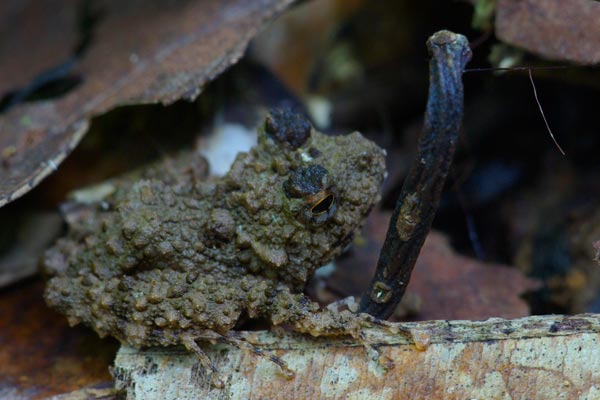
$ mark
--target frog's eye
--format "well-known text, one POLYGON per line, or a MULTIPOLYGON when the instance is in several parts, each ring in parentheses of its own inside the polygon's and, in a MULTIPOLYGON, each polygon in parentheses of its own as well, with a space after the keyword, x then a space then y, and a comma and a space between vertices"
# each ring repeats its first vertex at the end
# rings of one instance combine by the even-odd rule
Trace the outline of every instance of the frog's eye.
POLYGON ((336 197, 336 192, 334 187, 329 188, 304 199, 306 203, 305 207, 302 210, 296 217, 301 221, 316 226, 324 223, 331 219, 337 210, 336 197))
POLYGON ((329 212, 335 205, 335 197, 332 193, 328 193, 310 207, 310 211, 313 216, 319 216, 329 212))

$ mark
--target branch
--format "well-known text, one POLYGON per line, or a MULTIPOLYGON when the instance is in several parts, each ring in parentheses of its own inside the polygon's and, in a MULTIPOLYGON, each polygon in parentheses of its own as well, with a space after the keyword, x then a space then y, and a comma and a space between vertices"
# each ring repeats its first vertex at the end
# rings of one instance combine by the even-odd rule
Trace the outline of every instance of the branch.
POLYGON ((430 65, 430 84, 423 131, 419 143, 418 154, 411 167, 393 213, 374 277, 367 292, 362 296, 359 310, 382 319, 390 316, 400 301, 409 282, 410 276, 425 239, 429 231, 439 203, 440 197, 453 157, 462 119, 463 109, 463 87, 461 78, 465 65, 472 58, 467 39, 463 36, 447 31, 439 31, 430 37, 427 43, 431 56, 430 65))

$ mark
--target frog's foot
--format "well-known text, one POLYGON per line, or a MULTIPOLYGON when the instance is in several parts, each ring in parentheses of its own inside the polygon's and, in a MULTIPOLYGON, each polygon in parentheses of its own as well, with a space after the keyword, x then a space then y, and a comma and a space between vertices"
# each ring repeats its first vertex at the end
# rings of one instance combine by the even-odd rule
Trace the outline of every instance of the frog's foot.
POLYGON ((230 331, 225 335, 221 335, 221 340, 232 346, 242 350, 251 352, 257 356, 258 356, 277 365, 286 378, 287 379, 291 379, 295 377, 295 374, 287 365, 282 359, 274 355, 266 353, 261 349, 246 341, 236 336, 236 332, 230 331))
POLYGON ((223 342, 241 350, 250 352, 275 364, 280 368, 286 379, 290 379, 294 378, 295 374, 282 359, 274 355, 266 353, 261 349, 238 337, 234 331, 230 331, 225 334, 212 331, 205 331, 200 334, 195 336, 186 336, 182 337, 181 342, 186 348, 197 356, 201 364, 205 370, 210 370, 212 374, 212 384, 218 388, 223 388, 224 384, 220 377, 217 369, 205 352, 197 345, 197 340, 213 342, 213 344, 217 341, 223 342))
POLYGON ((314 313, 308 314, 293 324, 294 329, 301 332, 309 333, 314 336, 350 336, 360 344, 365 350, 369 360, 376 362, 387 371, 393 367, 393 361, 387 357, 381 355, 378 348, 377 340, 372 338, 369 334, 369 328, 376 326, 381 327, 388 331, 397 332, 394 325, 388 325, 389 323, 375 319, 371 316, 366 314, 356 314, 348 310, 337 311, 327 308, 314 313))
POLYGON ((391 335, 400 335, 414 341, 413 332, 406 328, 400 324, 391 322, 377 318, 367 313, 360 313, 355 315, 358 320, 360 336, 357 338, 369 353, 373 354, 372 360, 376 361, 387 370, 393 368, 393 360, 388 357, 381 357, 377 347, 372 345, 373 340, 366 337, 364 328, 371 328, 376 327, 381 329, 391 335))
POLYGON ((351 299, 346 299, 320 310, 317 304, 307 299, 304 295, 291 293, 284 288, 278 294, 276 301, 273 301, 271 308, 271 319, 274 325, 283 324, 289 324, 294 331, 311 334, 313 336, 351 336, 365 348, 370 359, 378 361, 381 366, 387 370, 393 367, 393 363, 389 358, 380 357, 380 353, 376 350, 377 346, 377 339, 371 338, 370 328, 378 327, 394 335, 399 334, 410 337, 410 333, 400 325, 381 320, 368 314, 352 312, 355 304, 351 299), (348 309, 341 309, 343 305, 348 309))
POLYGON ((217 369, 213 363, 207 355, 198 345, 196 341, 197 339, 191 336, 184 336, 181 338, 181 342, 185 347, 186 349, 194 353, 198 358, 200 363, 205 370, 210 370, 212 375, 212 383, 215 387, 220 389, 224 387, 224 384, 220 377, 217 369))
POLYGON ((327 305, 327 309, 333 312, 339 312, 343 309, 346 309, 354 313, 357 313, 359 305, 354 296, 349 296, 338 300, 327 305))
MULTIPOLYGON (((376 347, 372 345, 362 328, 370 326, 369 316, 363 316, 364 321, 361 320, 361 316, 357 315, 355 320, 346 323, 346 327, 348 328, 348 334, 360 343, 365 349, 369 358, 373 361, 379 362, 380 358, 380 354, 376 347)), ((325 313, 341 314, 345 309, 355 315, 359 307, 354 296, 350 296, 336 301, 327 305, 325 313)), ((350 316, 351 319, 354 319, 354 316, 350 316)))
POLYGON ((395 323, 380 319, 366 313, 359 313, 358 316, 362 321, 361 326, 364 327, 371 327, 375 326, 381 328, 391 334, 404 336, 407 338, 412 339, 412 332, 398 323, 395 323))
POLYGON ((356 315, 357 319, 357 328, 358 332, 362 328, 367 328, 378 327, 394 335, 400 334, 408 338, 412 338, 412 332, 408 329, 397 323, 394 323, 383 320, 366 313, 358 313, 358 309, 359 305, 355 297, 349 296, 329 304, 326 308, 328 312, 340 313, 344 310, 347 310, 356 315))

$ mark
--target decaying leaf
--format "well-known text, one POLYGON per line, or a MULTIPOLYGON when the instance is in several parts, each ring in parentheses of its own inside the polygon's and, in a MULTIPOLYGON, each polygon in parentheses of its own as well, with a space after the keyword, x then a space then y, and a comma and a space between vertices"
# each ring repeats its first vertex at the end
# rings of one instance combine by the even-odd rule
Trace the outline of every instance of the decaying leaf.
MULTIPOLYGON (((525 277, 521 272, 508 266, 490 263, 483 263, 456 253, 451 248, 446 237, 436 232, 431 232, 427 238, 413 272, 407 292, 421 299, 416 316, 419 320, 430 319, 480 319, 492 317, 515 318, 529 315, 529 306, 520 296, 523 292, 539 287, 535 281, 525 277)), ((373 212, 367 221, 362 238, 357 240, 348 257, 336 262, 338 268, 326 282, 337 293, 345 295, 360 295, 366 288, 366 283, 372 277, 386 232, 390 214, 381 212, 373 212)))
POLYGON ((598 17, 600 13, 600 2, 589 0, 498 0, 496 11, 496 36, 503 41, 527 50, 549 59, 570 61, 583 64, 595 64, 600 62, 600 23, 598 17))
POLYGON ((54 213, 31 213, 23 216, 19 215, 12 218, 3 211, 14 211, 3 208, 0 212, 0 219, 5 223, 0 226, 0 237, 9 242, 8 246, 0 240, 0 244, 10 248, 5 251, 0 251, 0 289, 27 277, 34 275, 38 269, 39 258, 42 253, 54 240, 62 228, 62 221, 59 215, 54 213))
POLYGON ((37 399, 87 386, 110 381, 108 369, 117 348, 117 342, 112 339, 101 340, 95 333, 83 328, 70 328, 64 317, 48 309, 42 298, 43 282, 39 281, 35 282, 29 281, 0 292, 0 399, 37 399))
POLYGON ((0 116, 0 206, 19 197, 36 185, 55 168, 77 144, 87 129, 89 119, 121 105, 141 103, 158 103, 169 104, 179 99, 194 99, 200 92, 202 86, 240 58, 249 41, 268 20, 291 4, 294 0, 261 0, 248 2, 241 0, 181 1, 163 2, 130 0, 126 2, 93 1, 95 9, 86 18, 96 21, 81 20, 80 1, 71 0, 59 3, 47 0, 25 3, 13 0, 0 4, 0 95, 10 101, 10 93, 19 93, 49 69, 67 65, 74 48, 82 46, 78 25, 87 23, 92 32, 84 51, 79 49, 80 58, 74 58, 67 75, 76 85, 65 94, 56 98, 16 104, 6 109, 0 116))
POLYGON ((215 345, 204 347, 226 381, 223 389, 212 388, 194 355, 175 349, 150 349, 143 352, 123 346, 116 357, 114 372, 117 388, 126 390, 126 399, 231 399, 258 398, 357 399, 397 399, 420 398, 453 399, 594 399, 600 397, 600 377, 597 372, 600 367, 600 317, 596 314, 573 316, 538 316, 512 320, 492 319, 485 321, 434 321, 401 324, 422 340, 430 342, 424 350, 420 350, 406 338, 373 329, 364 331, 368 339, 376 344, 383 360, 394 362, 385 373, 381 365, 369 358, 360 343, 347 340, 316 339, 290 334, 280 337, 268 332, 243 332, 242 336, 250 342, 276 354, 287 362, 297 375, 287 381, 274 364, 259 358, 251 352, 215 345))

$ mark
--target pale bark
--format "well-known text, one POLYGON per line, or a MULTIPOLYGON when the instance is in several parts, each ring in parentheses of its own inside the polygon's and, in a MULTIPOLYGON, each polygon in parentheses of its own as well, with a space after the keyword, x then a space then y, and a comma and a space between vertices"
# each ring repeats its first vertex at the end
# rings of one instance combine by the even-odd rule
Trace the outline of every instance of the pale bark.
POLYGON ((121 348, 116 358, 114 371, 117 388, 126 389, 128 399, 367 399, 600 399, 600 314, 588 314, 573 316, 536 316, 512 320, 492 319, 485 321, 431 321, 401 324, 411 330, 420 345, 416 346, 407 338, 374 328, 365 330, 370 343, 379 348, 381 355, 380 362, 371 361, 362 345, 350 339, 317 339, 291 333, 281 337, 269 332, 240 332, 241 337, 261 348, 281 357, 296 374, 294 379, 286 380, 275 365, 249 352, 218 344, 204 346, 211 359, 215 362, 225 383, 225 389, 213 388, 193 355, 178 349, 152 349, 141 351, 126 347, 121 348), (382 365, 389 361, 394 363, 386 373, 382 365))

